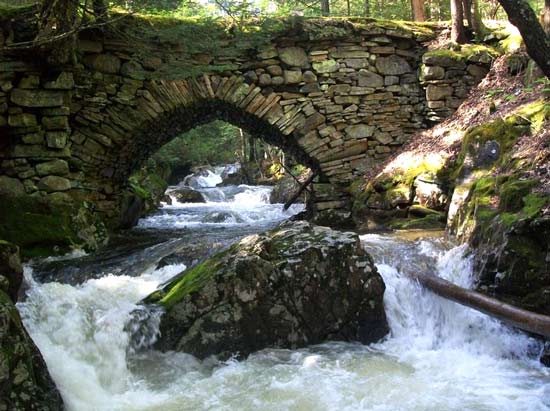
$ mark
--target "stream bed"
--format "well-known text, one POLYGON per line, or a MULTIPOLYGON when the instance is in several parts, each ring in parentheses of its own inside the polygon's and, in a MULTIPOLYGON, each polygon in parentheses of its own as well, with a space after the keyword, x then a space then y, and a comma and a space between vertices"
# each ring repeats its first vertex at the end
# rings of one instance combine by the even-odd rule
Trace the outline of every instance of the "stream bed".
POLYGON ((472 260, 464 246, 456 247, 439 235, 410 237, 398 234, 368 234, 361 237, 364 247, 371 253, 386 284, 385 305, 391 332, 385 340, 373 345, 331 342, 298 350, 267 349, 256 353, 241 361, 210 358, 202 361, 181 352, 133 351, 127 326, 130 315, 140 300, 187 266, 246 235, 268 229, 301 210, 299 205, 284 213, 281 204, 268 204, 270 187, 230 186, 216 189, 218 178, 213 172, 200 186, 207 203, 167 205, 116 240, 110 249, 94 256, 75 255, 66 259, 51 259, 26 266, 25 273, 29 286, 26 300, 17 304, 26 326, 42 353, 69 411, 361 411, 541 411, 550 409, 550 371, 539 364, 540 343, 524 334, 512 330, 482 314, 431 294, 403 275, 406 270, 430 270, 463 287, 472 287, 472 260), (155 268, 160 260, 162 268, 155 268))

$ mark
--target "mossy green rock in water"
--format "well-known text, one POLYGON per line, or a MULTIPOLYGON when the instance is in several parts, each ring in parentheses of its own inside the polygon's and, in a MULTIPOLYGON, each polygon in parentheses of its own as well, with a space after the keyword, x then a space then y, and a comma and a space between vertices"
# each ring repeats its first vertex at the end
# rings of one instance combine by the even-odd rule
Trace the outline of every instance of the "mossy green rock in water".
POLYGON ((50 411, 63 410, 63 402, 49 374, 45 363, 39 351, 25 330, 18 312, 14 304, 16 295, 22 278, 22 269, 20 265, 17 247, 0 240, 0 411, 50 411))
POLYGON ((175 350, 190 353, 201 358, 214 354, 225 358, 236 354, 242 356, 267 347, 296 348, 329 340, 359 341, 363 343, 370 343, 378 340, 387 334, 388 328, 383 305, 384 284, 370 256, 364 251, 356 234, 336 231, 304 222, 288 222, 267 233, 247 237, 223 252, 184 272, 161 290, 148 297, 144 302, 161 304, 166 310, 160 325, 161 337, 156 346, 162 350, 175 350))

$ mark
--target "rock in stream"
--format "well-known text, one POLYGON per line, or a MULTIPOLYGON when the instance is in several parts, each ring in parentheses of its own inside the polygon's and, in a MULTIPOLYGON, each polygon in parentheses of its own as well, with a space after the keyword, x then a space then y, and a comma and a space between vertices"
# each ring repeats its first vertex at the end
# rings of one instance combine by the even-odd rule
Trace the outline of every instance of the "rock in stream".
POLYGON ((244 356, 267 347, 296 348, 329 340, 354 341, 369 343, 379 340, 388 333, 388 327, 383 305, 384 284, 370 256, 362 249, 358 236, 354 233, 337 231, 303 222, 286 222, 273 231, 248 237, 179 275, 160 290, 147 297, 144 302, 159 304, 166 310, 160 325, 161 336, 156 346, 163 351, 174 350, 190 353, 200 358, 215 354, 224 359, 232 355, 244 356))

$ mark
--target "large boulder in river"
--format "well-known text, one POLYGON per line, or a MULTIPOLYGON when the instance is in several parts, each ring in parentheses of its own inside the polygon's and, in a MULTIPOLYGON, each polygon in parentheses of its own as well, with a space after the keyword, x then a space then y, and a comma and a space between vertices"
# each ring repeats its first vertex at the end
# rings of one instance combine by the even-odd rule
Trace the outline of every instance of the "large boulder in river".
POLYGON ((21 411, 41 410, 55 411, 64 409, 62 399, 49 374, 45 363, 39 351, 27 333, 22 323, 19 313, 14 304, 18 289, 21 283, 23 272, 19 262, 18 247, 0 240, 0 410, 21 411))
POLYGON ((267 347, 296 348, 329 340, 355 341, 370 343, 378 340, 387 334, 388 328, 383 305, 384 284, 369 255, 364 251, 356 234, 349 232, 340 232, 303 222, 287 222, 270 232, 246 237, 226 250, 189 269, 171 281, 165 288, 150 295, 144 302, 159 304, 166 310, 160 325, 161 336, 157 344, 158 349, 183 351, 202 358, 215 353, 223 358, 236 354, 242 356, 267 347))
POLYGON ((206 202, 204 198, 200 192, 189 188, 183 187, 174 190, 169 193, 172 196, 180 203, 204 203, 206 202))

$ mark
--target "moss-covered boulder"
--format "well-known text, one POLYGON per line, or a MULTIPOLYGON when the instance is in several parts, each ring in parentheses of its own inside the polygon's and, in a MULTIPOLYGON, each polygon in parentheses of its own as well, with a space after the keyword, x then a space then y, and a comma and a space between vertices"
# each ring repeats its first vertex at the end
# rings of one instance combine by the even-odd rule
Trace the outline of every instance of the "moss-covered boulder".
POLYGON ((202 358, 214 354, 226 357, 236 354, 242 356, 267 347, 295 348, 330 340, 358 341, 369 344, 387 335, 388 329, 383 304, 384 284, 370 257, 362 248, 357 234, 340 232, 302 222, 289 222, 268 233, 247 237, 228 249, 189 269, 173 280, 163 289, 149 296, 144 302, 159 304, 166 310, 160 325, 161 337, 156 346, 162 350, 174 350, 187 352, 202 358))
POLYGON ((106 243, 108 235, 104 225, 100 219, 86 203, 73 201, 68 197, 49 196, 43 197, 27 196, 17 197, 3 197, 1 203, 2 211, 0 215, 0 237, 18 245, 22 250, 23 256, 42 256, 62 252, 66 252, 73 248, 82 248, 90 251, 95 250, 106 243))
POLYGON ((64 409, 62 400, 49 374, 45 363, 39 351, 25 330, 18 312, 14 304, 16 295, 22 279, 22 269, 19 261, 18 248, 14 245, 1 241, 0 246, 0 410, 19 411, 60 411, 64 409))

